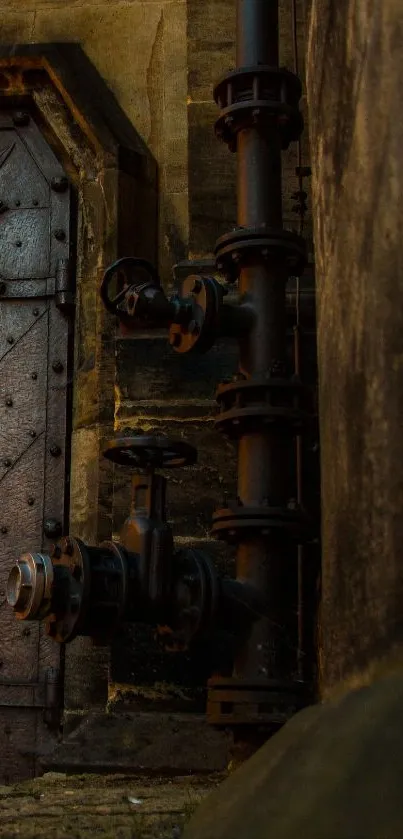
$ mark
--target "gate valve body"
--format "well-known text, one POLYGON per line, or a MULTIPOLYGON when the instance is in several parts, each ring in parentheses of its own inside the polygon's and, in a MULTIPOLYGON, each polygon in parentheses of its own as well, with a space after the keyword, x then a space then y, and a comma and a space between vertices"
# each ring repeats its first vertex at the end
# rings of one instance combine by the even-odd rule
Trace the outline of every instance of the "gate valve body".
POLYGON ((182 441, 172 441, 162 437, 139 436, 114 440, 104 455, 119 465, 129 465, 143 472, 133 477, 132 504, 130 514, 123 527, 120 542, 105 542, 98 547, 89 546, 77 539, 65 537, 58 542, 50 555, 29 553, 20 557, 10 572, 7 589, 7 599, 17 618, 23 620, 44 621, 48 635, 60 643, 70 642, 78 635, 90 636, 98 643, 107 643, 123 622, 140 622, 157 626, 166 648, 185 649, 193 639, 209 631, 215 619, 219 587, 213 565, 203 552, 191 549, 175 551, 171 529, 166 521, 165 504, 166 479, 153 469, 190 465, 196 461, 196 450, 182 441))
POLYGON ((213 277, 194 275, 190 275, 183 281, 179 292, 168 298, 162 289, 158 275, 153 266, 144 260, 131 257, 124 257, 111 265, 105 273, 101 286, 101 297, 108 311, 118 317, 124 326, 130 330, 143 325, 169 329, 169 342, 176 352, 184 353, 194 351, 207 352, 221 334, 227 334, 227 328, 234 329, 228 314, 229 307, 223 306, 223 298, 227 292, 224 286, 213 277), (138 275, 142 272, 148 275, 147 279, 138 275), (110 289, 114 286, 116 293, 112 295, 110 289), (120 285, 120 291, 116 289, 120 285))

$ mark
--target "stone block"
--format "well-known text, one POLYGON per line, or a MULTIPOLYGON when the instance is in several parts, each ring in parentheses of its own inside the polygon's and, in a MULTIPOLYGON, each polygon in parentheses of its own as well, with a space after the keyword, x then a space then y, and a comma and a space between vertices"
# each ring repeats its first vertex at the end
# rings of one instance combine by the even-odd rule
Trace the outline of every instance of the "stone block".
POLYGON ((187 113, 185 110, 186 124, 186 130, 183 134, 175 136, 168 135, 165 139, 164 150, 164 165, 162 173, 162 183, 165 193, 171 193, 175 194, 182 193, 187 193, 188 187, 188 144, 187 121, 187 113))
POLYGON ((232 44, 235 40, 235 28, 236 4, 231 0, 202 0, 188 0, 188 38, 206 42, 215 43, 213 42, 232 44))
POLYGON ((198 448, 198 466, 174 474, 170 479, 170 488, 167 505, 169 518, 173 522, 174 532, 182 536, 196 536, 202 538, 209 537, 211 529, 213 510, 222 506, 225 498, 236 496, 236 450, 234 445, 219 435, 212 424, 197 425, 193 424, 186 431, 186 440, 198 448))
POLYGON ((125 112, 142 137, 147 143, 150 135, 151 117, 148 90, 149 86, 148 69, 150 65, 160 14, 160 4, 153 2, 146 6, 137 2, 119 2, 115 3, 74 5, 64 3, 37 11, 32 37, 37 41, 78 41, 114 94, 125 112))
POLYGON ((97 539, 96 526, 97 509, 93 506, 92 489, 97 483, 99 449, 97 428, 81 428, 72 432, 72 468, 71 481, 73 490, 71 498, 71 506, 74 513, 70 518, 70 526, 74 534, 85 540, 93 543, 97 539), (88 515, 91 509, 92 515, 88 515))
MULTIPOLYGON (((2 0, 0 6, 0 10, 3 11, 3 7, 8 10, 17 10, 25 12, 33 10, 34 11, 65 9, 66 0, 2 0)), ((73 8, 78 7, 90 8, 93 7, 109 6, 113 4, 118 5, 130 6, 131 5, 144 6, 144 11, 148 13, 153 6, 159 7, 172 0, 69 0, 69 6, 73 8)))
POLYGON ((163 11, 163 32, 164 38, 163 61, 164 108, 169 111, 174 105, 182 109, 183 117, 183 127, 186 127, 186 107, 188 62, 186 33, 187 29, 187 4, 183 2, 169 2, 164 4, 163 11))
POLYGON ((0 7, 1 21, 1 43, 6 44, 29 42, 32 38, 32 34, 34 26, 35 14, 35 3, 30 4, 25 8, 21 8, 21 3, 15 0, 15 3, 11 0, 11 3, 1 3, 0 7))
POLYGON ((120 392, 121 404, 136 412, 136 405, 143 410, 148 403, 152 411, 153 405, 166 403, 175 407, 175 403, 189 402, 190 406, 199 404, 208 412, 215 404, 215 391, 220 381, 235 374, 237 366, 237 350, 235 342, 219 341, 205 354, 180 354, 173 351, 168 342, 166 336, 146 336, 122 339, 117 341, 117 381, 120 392))
POLYGON ((209 774, 213 772, 226 772, 232 736, 216 731, 210 727, 202 715, 190 714, 111 714, 95 714, 85 720, 81 726, 72 733, 46 763, 48 769, 74 773, 86 771, 114 773, 144 771, 168 773, 172 775, 186 775, 190 773, 209 774))
POLYGON ((216 41, 210 42, 201 42, 196 39, 189 39, 188 46, 189 68, 189 96, 193 102, 213 102, 213 90, 216 83, 229 69, 233 69, 235 63, 234 58, 234 45, 232 41, 220 43, 216 41))
POLYGON ((235 66, 235 18, 236 4, 228 0, 220 0, 216 2, 212 0, 202 3, 197 0, 191 0, 188 4, 188 57, 189 79, 189 96, 192 102, 211 102, 213 87, 220 77, 235 66))
POLYGON ((171 712, 204 712, 205 708, 207 679, 215 672, 224 671, 230 674, 233 657, 233 639, 226 635, 217 633, 213 636, 193 643, 188 651, 172 653, 166 651, 156 633, 156 627, 137 624, 126 624, 112 642, 111 649, 109 705, 117 710, 124 710, 171 712))
POLYGON ((106 170, 94 180, 84 180, 80 186, 80 216, 78 222, 79 240, 78 255, 78 278, 89 276, 93 277, 96 272, 107 264, 116 252, 117 226, 117 183, 118 173, 114 170, 106 170))
POLYGON ((67 712, 78 712, 94 708, 105 709, 108 698, 108 672, 109 652, 108 648, 94 647, 91 640, 82 636, 75 639, 72 643, 67 645, 65 655, 65 708, 67 712))
POLYGON ((161 277, 164 283, 169 282, 172 277, 172 266, 188 257, 188 195, 187 191, 183 192, 165 194, 163 203, 160 209, 160 252, 159 257, 161 277))
POLYGON ((199 188, 197 192, 193 191, 190 203, 190 226, 189 245, 192 256, 202 257, 212 254, 216 240, 233 228, 236 224, 236 213, 235 204, 229 200, 228 190, 223 189, 213 192, 199 188))
POLYGON ((212 252, 216 239, 233 227, 236 222, 235 157, 229 153, 228 149, 214 137, 214 123, 217 116, 217 109, 214 104, 198 103, 189 105, 189 181, 190 249, 193 254, 200 255, 212 252))
MULTIPOLYGON (((89 544, 95 545, 100 541, 99 526, 99 519, 111 505, 110 501, 104 504, 100 487, 112 482, 113 469, 112 465, 103 459, 100 442, 101 437, 107 438, 111 436, 111 428, 93 426, 74 430, 72 436, 71 504, 70 527, 71 533, 89 544)), ((112 528, 110 519, 109 532, 110 538, 112 528)), ((103 530, 102 537, 106 538, 103 530)))

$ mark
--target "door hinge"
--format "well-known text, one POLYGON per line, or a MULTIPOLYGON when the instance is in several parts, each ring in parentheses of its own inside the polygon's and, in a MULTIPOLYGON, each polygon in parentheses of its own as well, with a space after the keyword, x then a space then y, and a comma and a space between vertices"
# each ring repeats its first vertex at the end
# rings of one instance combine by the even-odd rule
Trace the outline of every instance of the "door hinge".
POLYGON ((67 314, 71 314, 74 309, 75 302, 74 295, 74 290, 70 266, 69 258, 62 258, 58 260, 56 267, 55 282, 55 301, 58 309, 67 314))
POLYGON ((69 259, 65 258, 58 260, 56 265, 55 276, 44 279, 22 280, 14 280, 10 281, 0 276, 0 300, 15 299, 21 299, 46 298, 55 297, 55 301, 56 305, 60 310, 69 314, 74 310, 75 299, 74 290, 74 284, 71 273, 69 259))

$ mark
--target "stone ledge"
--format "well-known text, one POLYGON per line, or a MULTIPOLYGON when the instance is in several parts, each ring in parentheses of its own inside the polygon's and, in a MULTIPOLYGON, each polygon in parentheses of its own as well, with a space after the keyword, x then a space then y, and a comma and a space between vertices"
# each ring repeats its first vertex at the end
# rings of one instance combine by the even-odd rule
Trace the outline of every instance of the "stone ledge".
POLYGON ((46 770, 74 773, 143 773, 173 776, 177 775, 223 773, 227 769, 232 741, 231 735, 216 730, 208 725, 204 716, 195 714, 138 713, 104 714, 90 714, 48 757, 42 759, 42 767, 46 770))

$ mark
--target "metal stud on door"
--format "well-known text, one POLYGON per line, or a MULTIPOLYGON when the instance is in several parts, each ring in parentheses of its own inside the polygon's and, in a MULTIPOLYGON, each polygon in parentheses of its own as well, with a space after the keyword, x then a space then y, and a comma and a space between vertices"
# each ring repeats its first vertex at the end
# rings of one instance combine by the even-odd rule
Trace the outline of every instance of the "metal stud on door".
POLYGON ((25 111, 1 111, 0 116, 0 784, 32 776, 37 772, 40 755, 53 749, 60 720, 60 703, 62 680, 60 649, 46 638, 39 625, 25 626, 14 620, 4 607, 6 582, 16 551, 49 549, 50 542, 64 530, 67 507, 65 492, 67 468, 69 387, 68 383, 70 338, 72 333, 73 295, 69 262, 70 252, 71 202, 70 187, 64 171, 31 115, 25 111))

